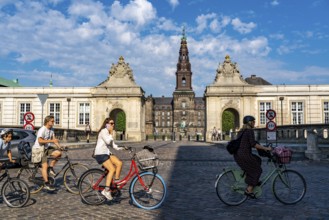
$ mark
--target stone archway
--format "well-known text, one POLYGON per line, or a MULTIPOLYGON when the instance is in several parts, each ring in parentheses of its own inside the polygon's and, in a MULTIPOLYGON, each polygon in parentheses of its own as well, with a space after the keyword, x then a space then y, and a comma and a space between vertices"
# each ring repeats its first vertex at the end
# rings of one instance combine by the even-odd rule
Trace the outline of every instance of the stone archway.
POLYGON ((126 125, 126 115, 124 111, 122 109, 116 108, 110 112, 109 117, 114 120, 115 123, 116 139, 123 140, 125 139, 126 125))
POLYGON ((228 108, 224 110, 222 114, 222 133, 230 136, 231 138, 232 136, 232 132, 233 132, 237 131, 240 127, 240 118, 239 114, 237 110, 233 108, 228 108))

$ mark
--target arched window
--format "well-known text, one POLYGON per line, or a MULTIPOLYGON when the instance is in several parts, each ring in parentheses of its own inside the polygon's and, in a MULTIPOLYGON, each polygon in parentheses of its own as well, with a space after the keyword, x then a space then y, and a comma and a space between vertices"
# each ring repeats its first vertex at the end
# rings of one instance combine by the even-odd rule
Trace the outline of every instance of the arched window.
POLYGON ((182 86, 186 86, 186 80, 184 76, 182 79, 182 86))

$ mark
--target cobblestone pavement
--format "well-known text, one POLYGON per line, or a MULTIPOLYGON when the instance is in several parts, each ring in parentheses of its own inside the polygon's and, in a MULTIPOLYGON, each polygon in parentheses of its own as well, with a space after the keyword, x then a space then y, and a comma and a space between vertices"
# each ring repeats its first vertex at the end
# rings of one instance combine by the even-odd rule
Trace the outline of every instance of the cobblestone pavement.
MULTIPOLYGON (((227 153, 223 145, 197 142, 166 142, 147 142, 155 148, 161 159, 159 173, 166 181, 168 192, 165 202, 159 209, 147 211, 130 204, 130 200, 128 191, 123 190, 120 199, 97 206, 84 205, 78 195, 73 195, 65 190, 61 178, 57 179, 57 191, 50 193, 44 191, 32 196, 27 206, 15 209, 7 207, 5 203, 0 198, 1 219, 120 219, 145 219, 149 220, 156 219, 265 219, 329 219, 329 207, 328 203, 329 193, 328 187, 329 179, 329 161, 293 161, 287 166, 302 173, 307 183, 307 192, 303 200, 295 205, 284 205, 277 201, 271 192, 270 183, 265 186, 262 197, 256 200, 248 200, 238 207, 230 207, 223 204, 217 197, 214 186, 215 182, 215 177, 224 167, 235 166, 231 155, 227 153)), ((70 154, 72 159, 86 164, 90 167, 99 167, 91 156, 93 148, 89 147, 71 149, 70 154)), ((129 168, 129 153, 125 151, 114 151, 118 156, 124 160, 124 166, 122 176, 126 175, 129 168)), ((132 143, 127 145, 134 146, 139 149, 145 144, 141 143, 132 143)), ((263 171, 267 170, 266 161, 263 161, 263 171)), ((13 168, 10 172, 16 172, 13 168)), ((64 163, 59 162, 58 166, 64 163)))

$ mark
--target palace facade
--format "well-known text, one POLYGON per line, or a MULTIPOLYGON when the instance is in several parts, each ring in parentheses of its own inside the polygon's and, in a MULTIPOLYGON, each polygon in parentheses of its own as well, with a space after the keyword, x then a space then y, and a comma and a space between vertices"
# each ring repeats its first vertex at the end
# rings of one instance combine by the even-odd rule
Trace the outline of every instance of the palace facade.
POLYGON ((257 127, 267 127, 266 111, 272 109, 276 111, 276 116, 274 120, 277 125, 310 124, 329 124, 329 85, 273 85, 265 80, 254 75, 243 80, 236 62, 235 64, 227 54, 224 60, 215 70, 213 83, 205 87, 204 97, 196 97, 192 87, 192 71, 185 33, 182 34, 176 73, 176 87, 171 97, 145 97, 143 88, 136 84, 132 70, 122 56, 110 69, 108 78, 95 87, 19 87, 17 83, 11 84, 6 81, 0 87, 0 127, 13 126, 17 127, 25 125, 24 116, 26 112, 32 112, 35 117, 33 126, 40 127, 45 116, 51 114, 55 116, 55 127, 65 129, 73 129, 84 130, 86 123, 90 123, 93 130, 97 130, 107 116, 118 120, 119 114, 123 119, 124 126, 121 132, 126 140, 137 141, 144 140, 148 134, 174 134, 188 135, 201 134, 210 142, 213 126, 222 130, 223 115, 229 111, 234 117, 234 128, 241 128, 244 115, 255 115, 257 127))

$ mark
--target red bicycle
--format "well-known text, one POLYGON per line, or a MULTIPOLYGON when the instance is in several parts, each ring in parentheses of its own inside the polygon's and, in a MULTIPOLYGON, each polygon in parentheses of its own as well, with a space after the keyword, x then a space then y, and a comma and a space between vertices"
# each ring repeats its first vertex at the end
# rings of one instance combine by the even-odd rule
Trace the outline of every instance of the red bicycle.
MULTIPOLYGON (((153 149, 153 148, 147 146, 140 152, 136 153, 136 148, 130 147, 125 147, 130 153, 132 155, 129 173, 122 179, 116 183, 112 180, 111 189, 113 198, 121 195, 121 189, 132 179, 129 189, 129 193, 133 203, 134 204, 143 209, 150 210, 158 208, 164 201, 167 193, 166 185, 162 177, 157 172, 157 167, 159 160, 153 149)), ((91 205, 99 205, 105 202, 106 198, 101 193, 105 186, 106 177, 109 171, 105 168, 101 169, 93 168, 95 169, 90 169, 82 174, 78 183, 79 193, 84 203, 91 205)))

